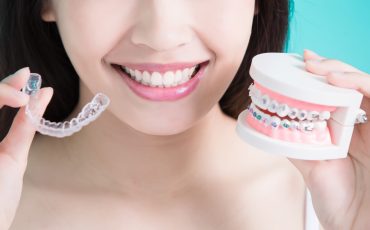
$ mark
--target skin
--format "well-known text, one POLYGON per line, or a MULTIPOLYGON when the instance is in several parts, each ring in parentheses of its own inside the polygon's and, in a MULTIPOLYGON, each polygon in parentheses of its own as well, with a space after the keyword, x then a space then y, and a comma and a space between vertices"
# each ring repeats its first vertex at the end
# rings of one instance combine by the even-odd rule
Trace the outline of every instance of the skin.
MULTIPOLYGON (((311 191, 315 209, 321 223, 325 229, 366 229, 370 227, 370 222, 368 215, 370 212, 370 145, 369 141, 370 135, 370 123, 360 125, 356 125, 353 134, 349 150, 349 156, 345 159, 322 161, 303 161, 291 159, 291 162, 299 169, 303 176, 307 185, 311 191)), ((327 81, 331 84, 340 87, 354 89, 358 91, 364 95, 361 108, 365 110, 367 114, 370 114, 370 75, 350 65, 337 60, 325 58, 311 51, 305 51, 306 70, 319 75, 326 76, 327 81)))
MULTIPOLYGON (((35 132, 21 109, 9 134, 0 146, 0 187, 4 188, 0 197, 0 229, 7 229, 12 223, 12 229, 82 229, 268 229, 303 229, 303 222, 305 181, 312 191, 316 210, 325 229, 341 229, 337 226, 366 226, 365 212, 369 212, 369 187, 365 180, 369 167, 357 166, 358 174, 351 168, 352 158, 345 163, 288 161, 284 158, 264 154, 242 142, 235 134, 236 121, 223 114, 217 103, 232 80, 240 64, 249 41, 251 24, 255 9, 254 1, 233 0, 232 4, 228 1, 218 0, 217 4, 206 1, 125 1, 111 0, 103 2, 86 0, 80 1, 53 1, 46 6, 42 16, 45 21, 56 21, 67 52, 81 79, 81 98, 73 116, 98 92, 103 92, 111 98, 112 102, 108 110, 96 121, 72 137, 61 139, 39 136, 32 141, 35 132), (113 62, 146 62, 165 63, 201 60, 210 60, 210 65, 205 78, 194 93, 180 101, 172 102, 151 102, 136 97, 109 65, 113 62), (337 208, 349 207, 349 197, 328 196, 347 189, 355 203, 337 218, 337 208), (346 176, 331 187, 327 186, 333 174, 344 170, 346 176), (333 168, 316 167, 316 164, 331 164, 333 168), (22 179, 28 161, 28 166, 22 190, 22 179), (221 10, 223 14, 207 14, 221 10), (221 38, 220 34, 230 34, 221 38)), ((14 94, 25 83, 29 70, 24 69, 10 80, 1 84, 9 93, 0 96, 0 103, 18 107, 26 105, 28 98, 20 95, 10 98, 10 90, 14 94)), ((350 150, 369 163, 365 153, 369 148, 362 140, 369 133, 364 130, 355 133, 350 150)), ((316 72, 330 66, 330 71, 343 71, 345 64, 338 62, 334 65, 321 58, 316 65, 307 63, 307 70, 316 72)), ((343 87, 358 85, 367 79, 365 73, 355 72, 356 77, 340 81, 343 87)), ((43 89, 40 98, 40 114, 44 110, 52 94, 51 89, 43 89)), ((306 60, 320 59, 314 53, 305 53, 306 60)))

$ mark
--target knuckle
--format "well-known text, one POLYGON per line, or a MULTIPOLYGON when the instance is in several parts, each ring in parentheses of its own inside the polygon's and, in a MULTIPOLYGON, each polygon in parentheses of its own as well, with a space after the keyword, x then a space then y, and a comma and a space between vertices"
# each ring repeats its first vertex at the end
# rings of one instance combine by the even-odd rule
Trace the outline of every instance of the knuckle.
MULTIPOLYGON (((21 125, 26 125, 24 124, 28 123, 28 119, 26 115, 24 114, 18 114, 17 119, 14 120, 14 122, 17 122, 23 124, 21 125)), ((18 113, 19 113, 23 111, 19 111, 18 113)))
POLYGON ((341 65, 345 64, 341 61, 336 59, 327 58, 329 59, 324 59, 323 62, 330 65, 341 65))

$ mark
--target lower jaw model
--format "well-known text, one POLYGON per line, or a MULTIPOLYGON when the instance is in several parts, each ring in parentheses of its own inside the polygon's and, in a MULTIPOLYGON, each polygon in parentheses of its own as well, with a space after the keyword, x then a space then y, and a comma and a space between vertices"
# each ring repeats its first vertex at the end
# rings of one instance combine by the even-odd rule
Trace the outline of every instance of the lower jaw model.
POLYGON ((362 95, 354 90, 345 89, 329 85, 323 77, 305 71, 303 59, 299 55, 279 53, 264 53, 253 58, 250 74, 254 82, 249 88, 249 95, 251 99, 251 103, 248 108, 239 115, 238 119, 237 132, 243 140, 269 153, 279 154, 292 158, 311 160, 319 160, 343 158, 347 156, 354 125, 358 123, 365 123, 367 119, 365 112, 359 108, 362 100, 362 95))
POLYGON ((96 120, 107 107, 110 103, 110 99, 105 95, 101 93, 96 94, 92 101, 85 105, 82 110, 77 117, 70 120, 71 121, 57 122, 52 122, 45 119, 37 115, 37 99, 37 93, 40 89, 42 80, 40 75, 33 73, 31 73, 27 83, 22 90, 24 92, 30 96, 30 100, 25 110, 26 114, 39 132, 45 135, 62 138, 73 134, 81 130, 85 126, 96 120))

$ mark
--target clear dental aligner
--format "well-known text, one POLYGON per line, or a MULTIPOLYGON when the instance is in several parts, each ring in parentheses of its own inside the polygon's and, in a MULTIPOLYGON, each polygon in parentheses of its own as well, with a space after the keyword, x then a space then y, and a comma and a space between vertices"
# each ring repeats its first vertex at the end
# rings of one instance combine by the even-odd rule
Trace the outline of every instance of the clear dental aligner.
POLYGON ((37 115, 36 111, 38 98, 36 93, 40 90, 41 86, 41 76, 32 72, 25 86, 22 91, 31 96, 29 103, 26 107, 26 114, 30 119, 35 126, 38 132, 42 133, 42 134, 60 138, 64 137, 69 136, 81 130, 85 126, 96 120, 107 107, 110 103, 110 99, 105 95, 101 93, 96 94, 92 101, 85 105, 82 110, 77 117, 72 119, 71 121, 59 122, 52 122, 45 119, 37 115))

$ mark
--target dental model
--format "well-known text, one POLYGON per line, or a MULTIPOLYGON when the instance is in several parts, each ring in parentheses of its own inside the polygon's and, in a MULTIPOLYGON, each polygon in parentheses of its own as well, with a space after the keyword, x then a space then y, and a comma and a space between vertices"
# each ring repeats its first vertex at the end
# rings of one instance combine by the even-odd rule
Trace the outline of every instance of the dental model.
POLYGON ((254 82, 249 88, 249 95, 252 101, 248 109, 243 111, 238 118, 237 133, 244 140, 252 145, 270 153, 279 154, 292 158, 311 160, 321 160, 343 158, 347 156, 354 125, 358 123, 365 123, 367 119, 365 112, 360 107, 363 95, 354 90, 341 88, 328 84, 323 76, 316 75, 305 71, 304 63, 301 56, 295 54, 273 53, 259 54, 253 58, 250 73, 254 82))
POLYGON ((81 130, 82 127, 86 126, 99 117, 102 112, 106 109, 110 102, 109 98, 103 94, 100 93, 96 94, 92 101, 85 105, 81 111, 76 118, 71 119, 71 121, 59 122, 58 123, 49 121, 44 119, 37 115, 37 93, 41 87, 41 76, 32 72, 27 83, 22 90, 24 92, 30 96, 30 100, 25 109, 27 115, 35 126, 37 131, 45 135, 62 138, 63 137, 69 136, 81 130))

